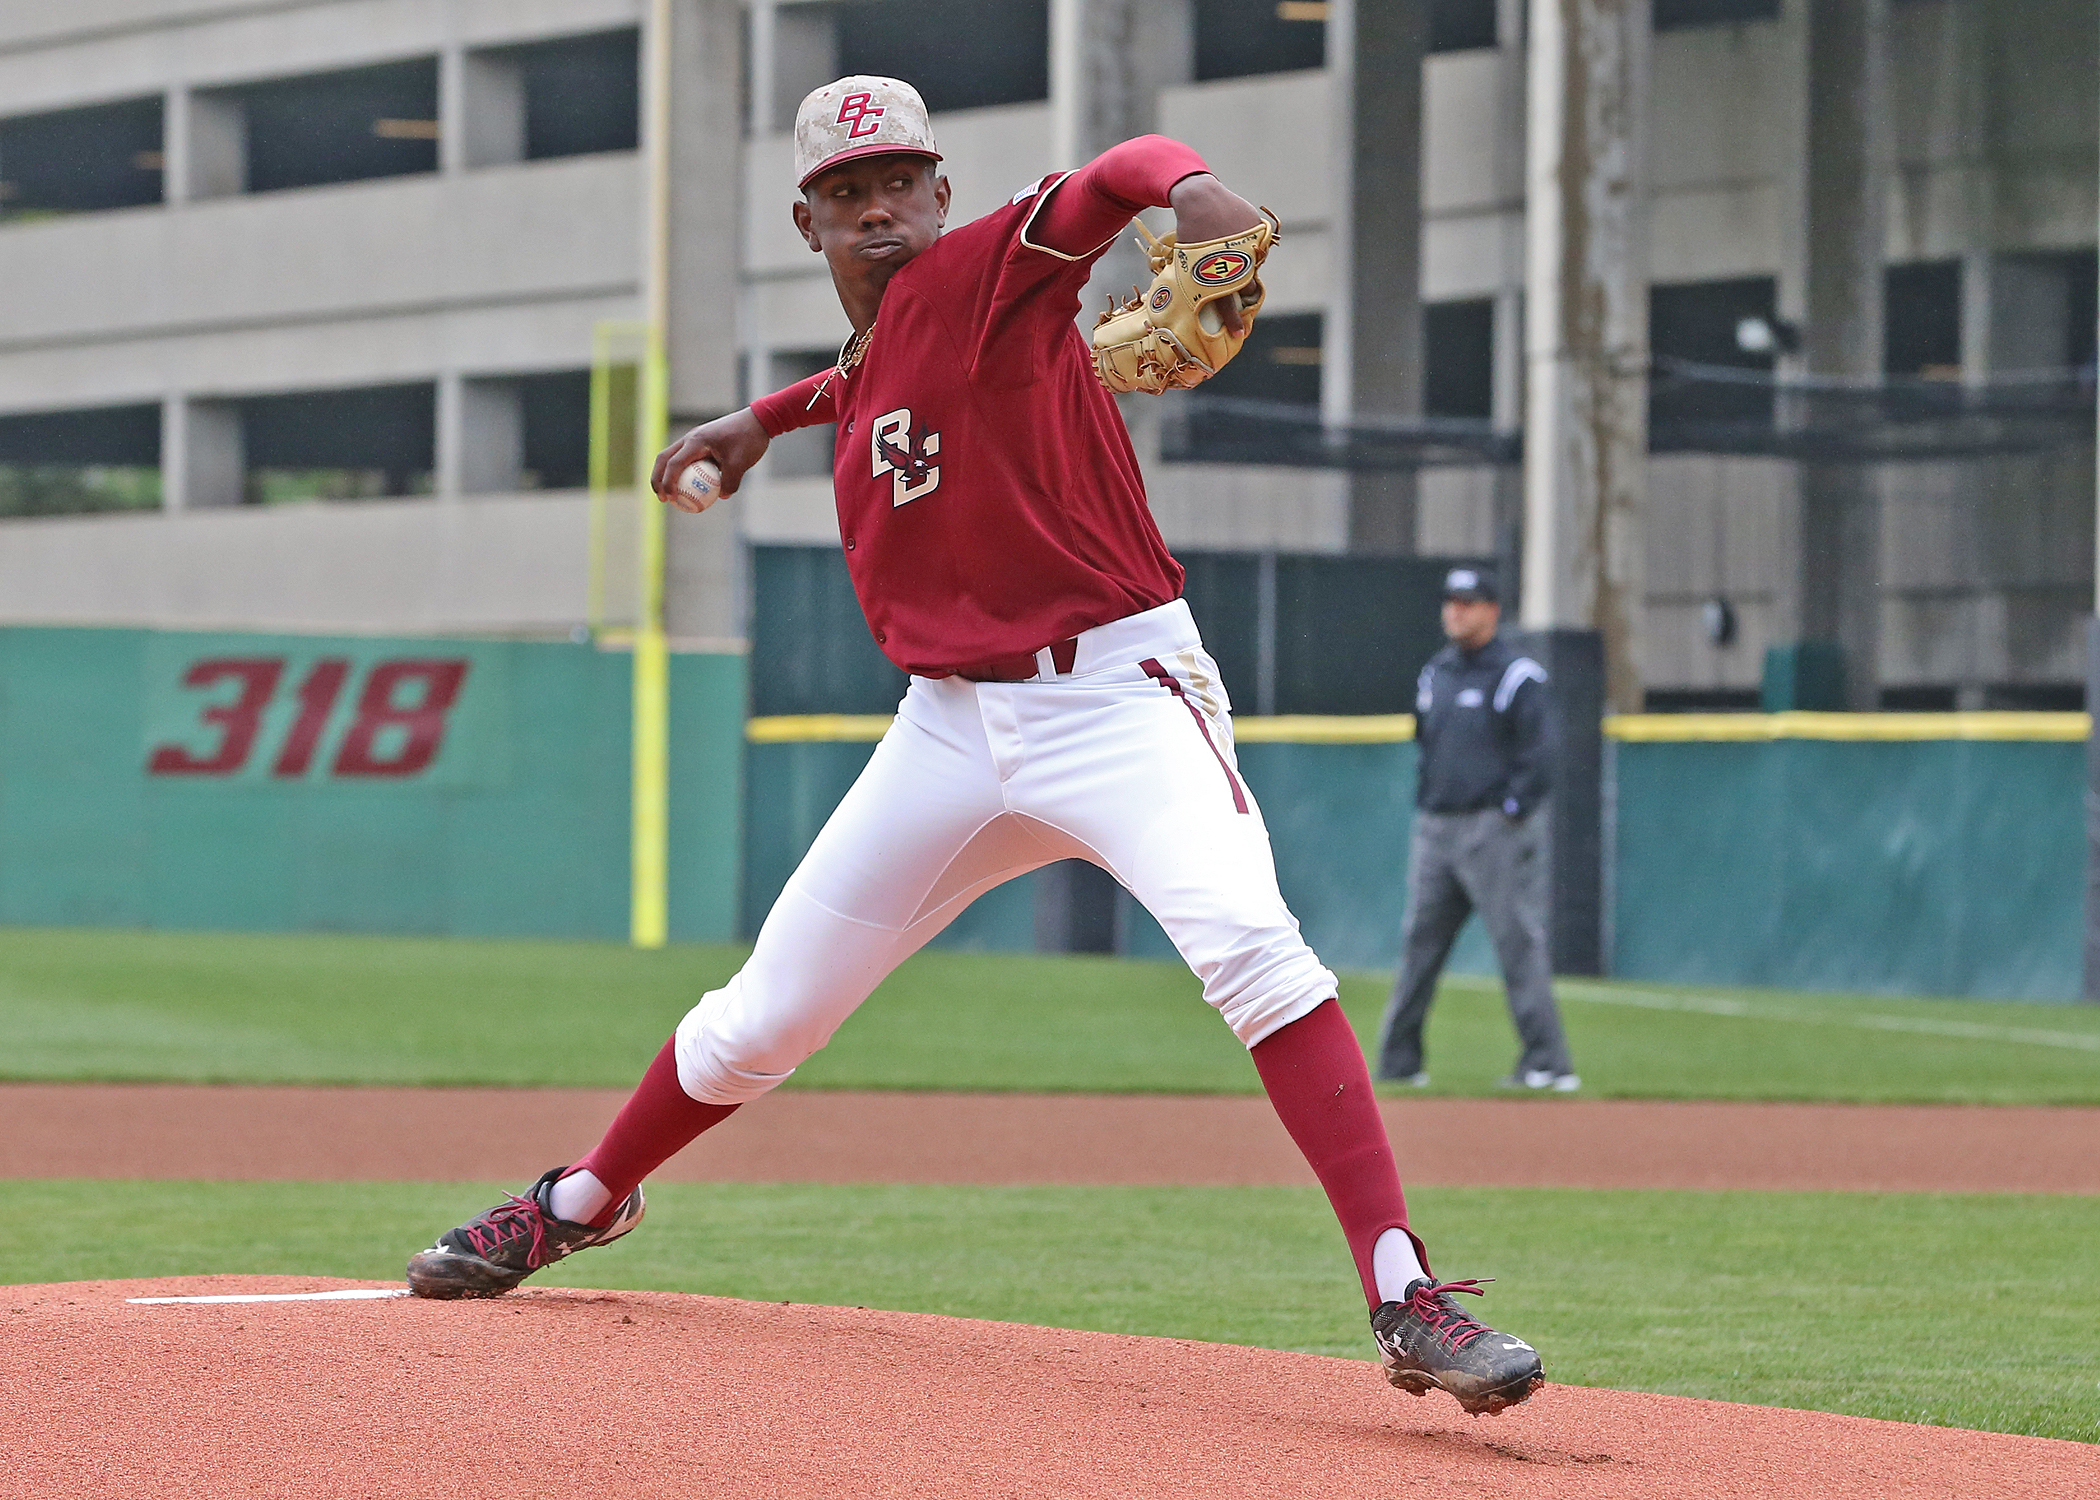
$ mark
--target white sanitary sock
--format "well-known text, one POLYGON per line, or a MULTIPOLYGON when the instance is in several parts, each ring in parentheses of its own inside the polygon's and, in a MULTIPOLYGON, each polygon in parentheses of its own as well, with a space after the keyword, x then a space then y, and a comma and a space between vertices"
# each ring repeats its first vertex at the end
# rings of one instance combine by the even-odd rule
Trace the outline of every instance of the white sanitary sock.
POLYGON ((1373 1253, 1373 1273, 1378 1295, 1382 1302, 1402 1300, 1412 1282, 1427 1277, 1412 1240, 1405 1230, 1395 1227, 1383 1232, 1375 1243, 1373 1253))
POLYGON ((612 1195, 600 1180, 587 1169, 571 1173, 555 1182, 548 1193, 548 1207, 555 1217, 573 1223, 588 1223, 609 1204, 612 1195))

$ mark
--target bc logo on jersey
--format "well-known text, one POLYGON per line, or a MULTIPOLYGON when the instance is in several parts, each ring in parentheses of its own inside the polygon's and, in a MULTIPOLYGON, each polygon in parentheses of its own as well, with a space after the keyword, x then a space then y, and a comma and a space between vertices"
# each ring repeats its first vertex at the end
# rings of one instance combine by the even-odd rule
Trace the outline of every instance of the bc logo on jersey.
POLYGON ((879 478, 885 474, 891 475, 893 509, 938 489, 942 471, 936 460, 941 450, 941 434, 930 431, 914 442, 912 430, 913 417, 909 408, 899 408, 874 419, 871 430, 872 477, 879 478))

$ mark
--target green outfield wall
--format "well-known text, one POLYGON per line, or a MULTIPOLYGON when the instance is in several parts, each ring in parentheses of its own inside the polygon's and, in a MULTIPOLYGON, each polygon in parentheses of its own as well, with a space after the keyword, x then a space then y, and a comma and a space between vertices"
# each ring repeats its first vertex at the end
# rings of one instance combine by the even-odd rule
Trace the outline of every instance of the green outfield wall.
POLYGON ((2084 715, 2067 714, 1879 715, 1803 714, 1626 721, 1615 739, 1612 971, 1624 977, 1830 990, 2069 1001, 2080 997, 2084 933, 2084 715), (1735 737, 1763 725, 1770 737, 1735 737))
MULTIPOLYGON (((0 924, 625 938, 629 929, 629 657, 567 643, 0 628, 0 924)), ((1785 715, 1656 716, 1610 721, 1609 934, 1612 973, 1660 981, 2070 1001, 2079 994, 2083 879, 2083 715, 1785 715)), ((750 935, 888 723, 882 715, 746 718, 743 657, 683 654, 672 657, 671 936, 688 942, 750 935)), ((1387 968, 1399 948, 1415 765, 1411 720, 1398 716, 1242 718, 1237 754, 1270 824, 1282 887, 1317 951, 1338 968, 1387 968)), ((944 946, 1017 951, 1035 945, 1035 881, 1023 878, 981 900, 939 940, 944 946)), ((1158 927, 1123 897, 1120 948, 1135 955, 1171 956, 1158 927)), ((1477 973, 1493 966, 1475 923, 1453 963, 1477 973)))
MULTIPOLYGON (((0 923, 623 938, 628 930, 630 657, 585 645, 508 641, 0 628, 0 923)), ((723 940, 735 933, 745 678, 741 656, 676 654, 672 659, 671 935, 686 940, 723 940)))
MULTIPOLYGON (((2083 715, 1800 715, 1652 716, 1611 721, 1610 945, 1613 974, 1655 981, 2071 1001, 2079 995, 2083 888, 2083 715)), ((1240 720, 1238 759, 1271 827, 1280 884, 1317 952, 1341 969, 1387 969, 1398 956, 1415 769, 1410 720, 1391 718, 1240 720)), ((884 718, 820 716, 753 720, 744 844, 746 932, 753 930, 829 811, 865 762, 884 718)), ((1034 941, 1026 879, 980 902, 942 941, 956 946, 1025 949, 1034 941)), ((1173 950, 1151 920, 1125 898, 1122 947, 1133 955, 1170 957, 1173 950)), ((1477 922, 1469 924, 1452 959, 1460 972, 1491 972, 1493 957, 1477 922)))

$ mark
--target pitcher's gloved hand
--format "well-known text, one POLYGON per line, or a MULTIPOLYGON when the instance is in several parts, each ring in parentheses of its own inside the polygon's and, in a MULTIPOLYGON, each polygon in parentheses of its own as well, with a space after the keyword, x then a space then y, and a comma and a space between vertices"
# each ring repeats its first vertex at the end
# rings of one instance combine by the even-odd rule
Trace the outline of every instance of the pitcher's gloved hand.
POLYGON ((1280 222, 1264 207, 1261 221, 1244 231, 1190 245, 1179 244, 1173 233, 1159 240, 1138 220, 1155 277, 1150 287, 1102 315, 1091 335, 1096 371, 1103 385, 1113 393, 1194 388, 1236 357, 1266 295, 1258 273, 1271 248, 1280 241, 1280 222))

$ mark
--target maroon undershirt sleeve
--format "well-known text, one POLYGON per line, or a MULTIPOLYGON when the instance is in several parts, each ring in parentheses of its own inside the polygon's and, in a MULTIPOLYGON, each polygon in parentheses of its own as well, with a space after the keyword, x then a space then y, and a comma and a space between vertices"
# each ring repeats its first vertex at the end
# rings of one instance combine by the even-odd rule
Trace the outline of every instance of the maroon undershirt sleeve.
POLYGON ((785 389, 751 402, 751 410, 769 436, 776 437, 803 427, 833 422, 837 419, 833 398, 837 377, 835 369, 828 368, 785 389))
POLYGON ((1202 157, 1190 146, 1163 136, 1147 134, 1114 146, 1058 185, 1028 235, 1030 241, 1070 256, 1089 256, 1104 246, 1143 208, 1168 205, 1171 188, 1186 177, 1210 170, 1202 157))

